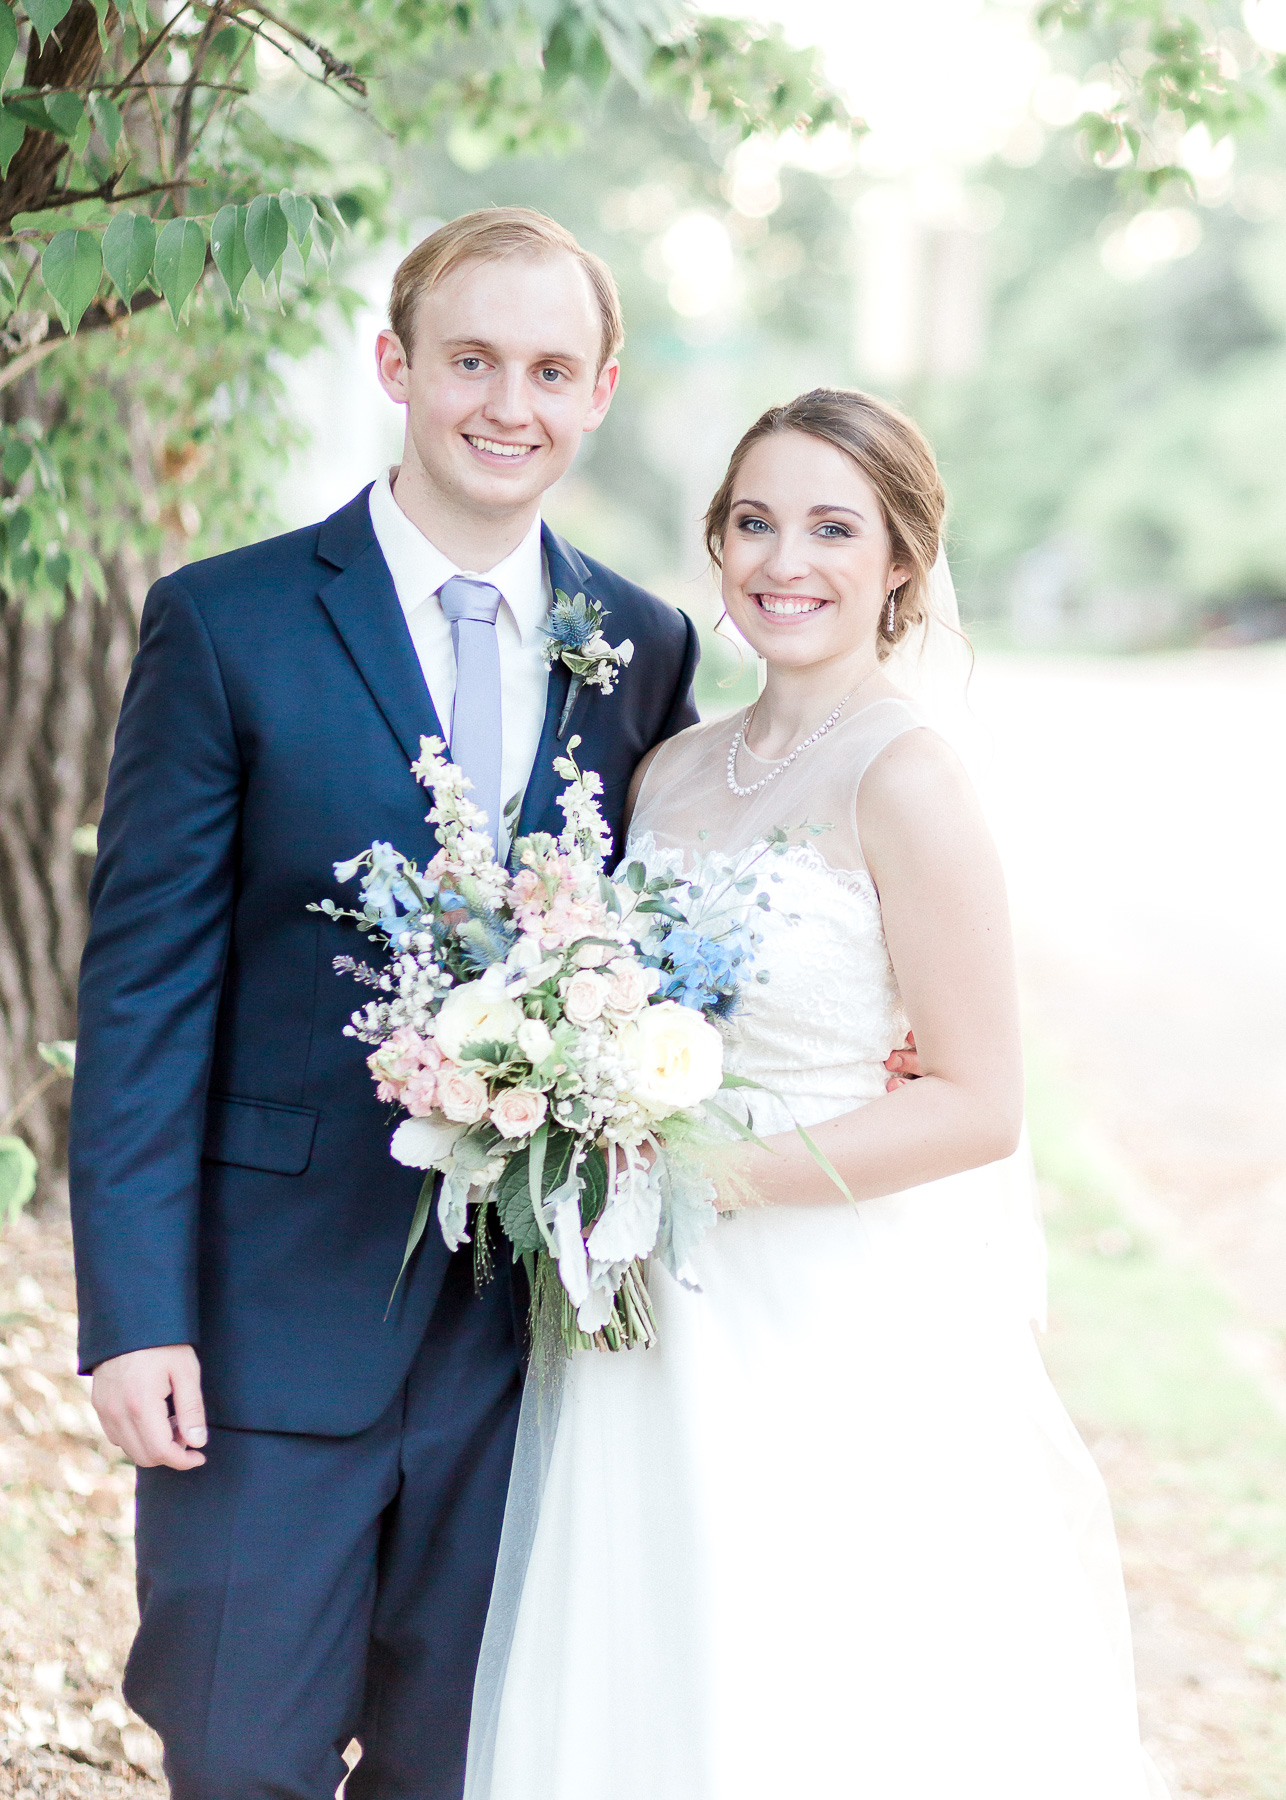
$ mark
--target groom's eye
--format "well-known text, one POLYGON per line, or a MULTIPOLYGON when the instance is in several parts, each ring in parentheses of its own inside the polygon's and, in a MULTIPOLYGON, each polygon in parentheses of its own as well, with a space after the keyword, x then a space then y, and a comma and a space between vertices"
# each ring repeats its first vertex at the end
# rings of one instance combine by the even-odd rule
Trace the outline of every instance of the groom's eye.
POLYGON ((482 358, 474 356, 467 356, 459 359, 459 367, 467 373, 475 372, 483 366, 482 358))
POLYGON ((540 371, 541 380, 549 386, 562 379, 564 372, 560 369, 548 366, 540 371))

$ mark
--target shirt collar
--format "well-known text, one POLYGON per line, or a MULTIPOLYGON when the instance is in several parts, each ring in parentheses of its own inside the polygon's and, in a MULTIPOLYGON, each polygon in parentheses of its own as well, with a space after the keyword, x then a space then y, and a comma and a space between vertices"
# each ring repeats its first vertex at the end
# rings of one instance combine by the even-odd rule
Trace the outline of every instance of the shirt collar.
POLYGON ((369 504, 373 528, 391 574, 403 611, 407 616, 454 575, 467 574, 486 581, 500 590, 524 642, 544 624, 548 609, 545 584, 541 519, 538 513, 524 539, 499 563, 487 571, 463 570, 430 541, 400 508, 392 492, 391 471, 385 470, 372 487, 369 504))

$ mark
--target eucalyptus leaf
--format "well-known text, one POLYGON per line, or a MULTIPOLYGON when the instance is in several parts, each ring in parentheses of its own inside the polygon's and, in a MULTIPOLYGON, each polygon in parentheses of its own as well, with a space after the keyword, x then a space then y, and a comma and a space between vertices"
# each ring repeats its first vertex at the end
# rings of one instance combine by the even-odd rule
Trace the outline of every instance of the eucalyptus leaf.
POLYGON ((195 288, 204 269, 206 256, 206 240, 200 224, 191 218, 170 220, 162 229, 157 239, 153 264, 155 279, 177 325, 181 309, 195 288))
POLYGON ((84 313, 95 297, 102 277, 103 261, 100 243, 96 233, 82 228, 62 230, 53 237, 43 254, 40 267, 42 281, 58 308, 67 335, 74 334, 84 313))
POLYGON ((0 1136, 0 1222, 12 1223, 35 1194, 38 1165, 34 1154, 23 1140, 14 1136, 0 1136))
POLYGON ((215 264, 226 285, 231 301, 235 307, 251 265, 246 239, 247 207, 227 204, 215 216, 211 230, 211 250, 215 264))
POLYGON ((126 211, 119 213, 113 218, 104 235, 102 247, 103 261, 108 275, 122 300, 128 304, 151 272, 157 239, 156 226, 148 216, 126 211))
POLYGON ((5 105, 0 108, 0 178, 5 175, 25 136, 26 124, 11 106, 5 105))
POLYGON ((0 5, 0 79, 7 73, 17 46, 18 38, 18 28, 11 8, 7 5, 0 5))
POLYGON ((287 219, 280 200, 276 195, 259 195, 249 205, 245 228, 245 241, 252 266, 262 281, 266 281, 281 259, 288 242, 287 219))
POLYGON ((123 121, 119 107, 107 94, 95 93, 89 97, 89 108, 94 124, 110 151, 114 152, 121 136, 123 121))
POLYGON ((25 9, 37 36, 42 49, 53 31, 71 9, 72 0, 25 0, 25 9))

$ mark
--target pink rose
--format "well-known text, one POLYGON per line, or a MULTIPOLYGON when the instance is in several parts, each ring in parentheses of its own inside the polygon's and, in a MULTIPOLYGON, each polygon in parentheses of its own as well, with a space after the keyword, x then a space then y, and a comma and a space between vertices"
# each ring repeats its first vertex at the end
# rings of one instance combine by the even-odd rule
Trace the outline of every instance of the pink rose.
POLYGON ((620 1018, 630 1018, 641 1009, 660 983, 659 971, 631 961, 623 961, 616 964, 610 972, 608 989, 604 1004, 605 1010, 620 1018))
POLYGON ((544 1092, 519 1087, 506 1089, 499 1094, 491 1106, 491 1121, 502 1136, 512 1139, 530 1137, 546 1117, 548 1103, 544 1092))
POLYGON ((580 969, 568 980, 563 991, 563 1006, 565 1015, 572 1024, 579 1026, 587 1025, 600 1016, 604 1007, 609 985, 605 978, 590 969, 580 969))
POLYGON ((487 1115, 489 1099, 486 1083, 476 1072, 448 1064, 437 1075, 436 1090, 436 1103, 447 1119, 457 1123, 470 1124, 478 1123, 487 1115))
POLYGON ((422 1069, 412 1076, 403 1087, 401 1098, 402 1103, 413 1117, 427 1117, 437 1108, 437 1095, 438 1077, 434 1070, 422 1069))

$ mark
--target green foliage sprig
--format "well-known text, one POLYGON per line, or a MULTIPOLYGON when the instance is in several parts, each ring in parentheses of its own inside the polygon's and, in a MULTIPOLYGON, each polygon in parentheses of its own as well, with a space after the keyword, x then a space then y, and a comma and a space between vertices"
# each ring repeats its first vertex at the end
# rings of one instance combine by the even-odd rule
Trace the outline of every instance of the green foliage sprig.
POLYGON ((1214 5, 1177 10, 1169 0, 1050 0, 1036 9, 1037 26, 1046 33, 1073 32, 1104 42, 1110 55, 1115 95, 1102 108, 1085 112, 1075 123, 1094 162, 1119 170, 1123 182, 1150 199, 1174 182, 1193 188, 1191 173, 1172 154, 1176 124, 1184 131, 1204 125, 1213 141, 1262 123, 1271 99, 1286 92, 1286 57, 1255 46, 1248 57, 1244 53, 1251 40, 1240 32, 1241 56, 1233 55, 1227 35, 1240 16, 1214 5))

